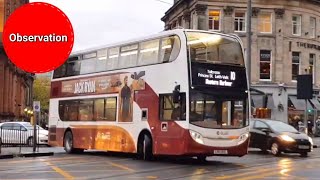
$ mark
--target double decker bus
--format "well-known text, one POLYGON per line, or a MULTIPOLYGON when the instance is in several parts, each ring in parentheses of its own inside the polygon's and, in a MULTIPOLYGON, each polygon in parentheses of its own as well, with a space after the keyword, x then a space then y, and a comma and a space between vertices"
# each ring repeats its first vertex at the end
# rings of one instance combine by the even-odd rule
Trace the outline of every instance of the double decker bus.
POLYGON ((49 117, 49 145, 63 147, 67 153, 80 152, 90 149, 131 153, 136 153, 139 159, 149 160, 155 155, 165 155, 188 156, 196 157, 200 160, 205 160, 207 156, 245 156, 248 151, 250 102, 247 75, 241 40, 237 36, 205 31, 196 30, 176 29, 129 41, 73 53, 65 63, 54 71, 52 78, 49 117))

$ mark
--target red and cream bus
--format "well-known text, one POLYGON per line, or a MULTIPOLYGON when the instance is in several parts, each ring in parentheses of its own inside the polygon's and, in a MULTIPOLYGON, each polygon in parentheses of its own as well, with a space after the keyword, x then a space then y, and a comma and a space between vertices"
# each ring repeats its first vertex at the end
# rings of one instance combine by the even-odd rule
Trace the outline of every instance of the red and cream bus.
POLYGON ((49 144, 53 146, 62 146, 69 153, 91 149, 132 153, 136 153, 140 159, 149 159, 156 155, 173 155, 192 156, 202 160, 209 156, 219 155, 224 156, 242 156, 247 154, 248 146, 250 105, 247 75, 242 46, 240 39, 234 35, 230 35, 204 31, 178 29, 163 32, 147 37, 79 52, 72 53, 66 63, 54 71, 52 78, 49 125, 49 144))

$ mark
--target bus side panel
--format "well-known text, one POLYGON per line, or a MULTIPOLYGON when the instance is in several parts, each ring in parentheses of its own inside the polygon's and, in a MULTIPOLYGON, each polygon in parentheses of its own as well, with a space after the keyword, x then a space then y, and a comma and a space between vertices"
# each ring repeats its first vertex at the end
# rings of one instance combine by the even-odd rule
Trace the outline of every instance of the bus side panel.
POLYGON ((51 126, 53 127, 49 127, 49 139, 48 144, 51 146, 63 147, 63 140, 65 129, 63 128, 58 128, 55 126, 51 126))
POLYGON ((135 100, 140 108, 148 108, 148 122, 151 130, 153 142, 153 152, 156 156, 157 154, 170 155, 176 155, 183 154, 185 150, 186 146, 184 139, 185 135, 188 131, 180 126, 175 122, 170 120, 168 121, 160 121, 159 116, 159 97, 150 86, 146 82, 145 90, 140 91, 135 94, 135 100), (167 126, 166 130, 162 127, 163 125, 167 126))
POLYGON ((116 126, 108 125, 73 125, 71 127, 74 137, 74 144, 75 148, 88 149, 94 149, 107 151, 126 152, 132 152, 132 153, 136 152, 135 144, 133 139, 129 133, 124 129, 120 127, 116 126))

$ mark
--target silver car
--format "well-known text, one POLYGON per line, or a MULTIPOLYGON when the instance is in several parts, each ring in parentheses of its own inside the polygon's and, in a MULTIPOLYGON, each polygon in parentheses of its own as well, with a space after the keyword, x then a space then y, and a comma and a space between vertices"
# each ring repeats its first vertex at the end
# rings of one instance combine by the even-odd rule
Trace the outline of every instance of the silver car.
MULTIPOLYGON (((0 123, 0 142, 3 144, 11 144, 9 145, 18 144, 26 144, 30 146, 33 145, 34 140, 33 139, 34 132, 34 128, 32 124, 28 122, 3 122, 5 123, 0 123)), ((44 129, 37 125, 36 131, 37 130, 36 134, 37 140, 37 144, 49 145, 48 144, 48 131, 44 129)))

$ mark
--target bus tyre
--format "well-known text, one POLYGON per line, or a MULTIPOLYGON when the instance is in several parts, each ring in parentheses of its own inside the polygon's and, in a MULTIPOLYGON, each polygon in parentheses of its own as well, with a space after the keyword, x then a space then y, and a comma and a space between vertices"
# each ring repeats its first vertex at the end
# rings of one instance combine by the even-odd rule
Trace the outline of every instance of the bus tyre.
POLYGON ((71 131, 67 131, 65 134, 64 139, 64 148, 66 152, 70 154, 73 153, 81 153, 85 150, 81 149, 77 149, 73 147, 73 135, 71 131))
POLYGON ((138 159, 141 159, 149 161, 152 160, 153 156, 152 151, 152 140, 150 136, 146 134, 145 134, 140 137, 142 138, 139 138, 138 145, 138 159))

